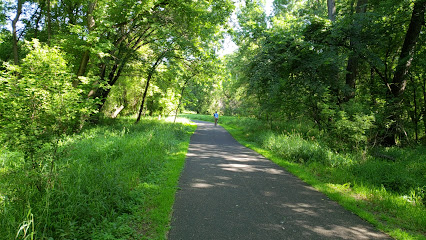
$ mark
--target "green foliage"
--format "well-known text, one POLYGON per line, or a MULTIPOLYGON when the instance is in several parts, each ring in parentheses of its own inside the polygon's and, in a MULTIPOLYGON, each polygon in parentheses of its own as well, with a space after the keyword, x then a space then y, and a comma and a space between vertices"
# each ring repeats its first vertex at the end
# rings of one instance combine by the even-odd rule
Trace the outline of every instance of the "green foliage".
POLYGON ((34 154, 45 146, 54 142, 63 134, 67 134, 71 133, 81 126, 83 120, 83 116, 91 114, 93 102, 82 97, 81 90, 72 86, 72 82, 76 76, 72 74, 61 52, 55 48, 50 48, 36 41, 28 43, 29 52, 26 58, 22 60, 21 67, 5 65, 6 70, 2 72, 2 81, 1 88, 2 96, 0 100, 2 113, 0 122, 3 127, 1 134, 3 141, 6 141, 6 145, 24 152, 27 158, 34 160, 34 154))
MULTIPOLYGON (((97 99, 98 109, 104 111, 105 115, 110 115, 123 105, 125 109, 122 114, 127 115, 137 112, 141 102, 141 92, 136 86, 142 85, 155 58, 165 51, 169 53, 162 60, 167 59, 167 64, 163 64, 161 71, 170 71, 173 67, 195 59, 212 57, 216 53, 211 49, 218 48, 218 42, 234 7, 233 1, 227 0, 209 1, 205 0, 199 1, 178 0, 174 1, 151 0, 143 1, 132 0, 74 1, 50 1, 50 6, 46 6, 47 1, 24 1, 22 13, 18 22, 18 47, 26 40, 37 39, 53 47, 58 47, 65 53, 64 57, 72 68, 71 72, 80 76, 88 77, 92 84, 88 85, 75 79, 73 83, 83 90, 81 94, 97 99), (110 87, 119 84, 119 93, 110 87), (115 91, 106 105, 105 104, 111 91, 115 91), (130 94, 124 97, 126 91, 130 94)), ((182 79, 172 79, 173 84, 169 84, 170 78, 162 76, 156 85, 160 90, 153 91, 147 96, 151 98, 149 113, 154 114, 160 113, 167 114, 175 107, 180 90, 177 86, 182 79), (168 88, 160 86, 168 84, 168 88)), ((0 24, 3 28, 1 34, 0 59, 7 61, 12 60, 12 34, 5 28, 4 13, 10 15, 17 10, 17 5, 9 1, 0 4, 0 24)), ((25 58, 26 51, 19 48, 19 59, 25 58)))
POLYGON ((341 151, 350 150, 363 150, 368 146, 372 133, 376 127, 375 122, 375 114, 365 109, 369 109, 362 104, 361 104, 352 100, 338 107, 336 106, 332 107, 326 104, 321 104, 319 108, 321 112, 320 114, 322 121, 326 126, 327 134, 324 134, 324 139, 333 149, 341 151))
POLYGON ((179 174, 182 168, 190 136, 195 127, 185 123, 174 124, 167 122, 144 119, 144 124, 134 125, 134 119, 122 119, 86 129, 80 134, 64 138, 59 142, 58 157, 54 170, 44 169, 42 173, 49 177, 45 180, 49 187, 41 190, 35 188, 28 168, 21 153, 2 149, 0 153, 0 235, 6 239, 14 239, 19 228, 28 226, 30 219, 31 224, 27 235, 32 234, 38 239, 160 239, 164 237, 168 227, 173 200, 179 174), (30 211, 32 218, 27 218, 30 211))
POLYGON ((316 162, 322 162, 327 161, 327 151, 322 148, 318 143, 304 140, 300 135, 294 134, 287 134, 277 135, 270 131, 259 136, 261 145, 264 148, 274 152, 281 157, 285 159, 290 159, 295 162, 301 163, 316 162))
POLYGON ((0 26, 4 26, 6 23, 7 18, 8 20, 8 11, 11 6, 12 2, 13 1, 1 1, 0 4, 0 26))
POLYGON ((259 1, 250 1, 237 12, 241 27, 234 33, 234 39, 239 47, 239 51, 228 57, 229 77, 225 84, 231 88, 223 92, 224 109, 230 109, 229 114, 238 114, 266 120, 293 120, 314 122, 319 130, 332 133, 328 142, 335 142, 333 148, 340 150, 348 147, 361 149, 374 144, 395 144, 394 137, 398 144, 408 144, 423 137, 426 129, 424 114, 425 102, 421 100, 424 90, 423 86, 424 66, 424 35, 421 31, 413 57, 414 67, 410 68, 410 76, 406 77, 407 87, 403 89, 404 95, 400 98, 394 98, 390 88, 399 59, 413 9, 413 1, 358 1, 342 1, 337 3, 337 21, 331 22, 327 15, 327 5, 325 1, 274 1, 274 15, 266 19, 259 1))
POLYGON ((0 29, 0 42, 2 42, 0 45, 0 60, 3 61, 7 61, 12 58, 13 58, 12 53, 12 36, 9 31, 8 31, 4 29, 0 29))
POLYGON ((351 120, 348 116, 346 112, 342 111, 338 111, 338 118, 334 125, 335 127, 333 132, 338 139, 336 139, 342 141, 348 145, 353 145, 354 148, 358 148, 367 144, 368 140, 368 136, 365 132, 369 130, 374 126, 374 119, 375 121, 374 115, 355 114, 351 120))

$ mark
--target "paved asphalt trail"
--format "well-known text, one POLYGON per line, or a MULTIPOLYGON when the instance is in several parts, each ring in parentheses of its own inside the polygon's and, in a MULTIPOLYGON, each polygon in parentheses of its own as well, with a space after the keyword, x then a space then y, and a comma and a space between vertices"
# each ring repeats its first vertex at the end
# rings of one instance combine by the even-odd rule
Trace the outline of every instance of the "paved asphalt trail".
POLYGON ((264 240, 283 239, 391 239, 386 235, 379 232, 366 222, 343 208, 283 169, 255 152, 239 144, 226 130, 219 126, 215 127, 213 123, 194 121, 199 126, 191 139, 184 170, 181 176, 174 206, 171 228, 168 236, 170 240, 195 240, 260 239, 264 240))

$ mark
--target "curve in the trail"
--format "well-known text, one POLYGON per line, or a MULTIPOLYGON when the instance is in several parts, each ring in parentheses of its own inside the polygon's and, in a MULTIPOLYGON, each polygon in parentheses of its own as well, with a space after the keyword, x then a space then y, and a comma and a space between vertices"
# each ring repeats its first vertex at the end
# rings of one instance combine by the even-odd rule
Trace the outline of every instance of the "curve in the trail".
POLYGON ((255 152, 239 144, 226 130, 219 126, 215 127, 213 123, 195 121, 198 127, 191 139, 184 169, 180 178, 179 186, 180 190, 176 194, 171 226, 168 236, 170 240, 189 240, 193 239, 200 240, 216 239, 220 240, 231 239, 332 239, 390 239, 388 236, 374 229, 371 225, 345 209, 283 169, 255 152))

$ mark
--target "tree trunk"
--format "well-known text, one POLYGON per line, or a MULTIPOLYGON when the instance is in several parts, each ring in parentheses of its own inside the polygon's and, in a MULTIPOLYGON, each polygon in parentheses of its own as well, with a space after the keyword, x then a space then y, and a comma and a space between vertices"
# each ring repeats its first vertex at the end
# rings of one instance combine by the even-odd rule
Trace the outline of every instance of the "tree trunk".
MULTIPOLYGON (((93 12, 95 8, 97 1, 91 1, 93 2, 89 2, 87 16, 87 25, 89 33, 94 29, 95 25, 95 21, 93 16, 93 12)), ((88 50, 86 50, 83 54, 77 74, 77 77, 82 76, 84 76, 89 62, 90 55, 90 51, 88 50)), ((73 82, 73 86, 75 87, 77 86, 79 82, 78 78, 73 82)))
POLYGON ((77 76, 84 76, 86 71, 87 66, 89 61, 90 54, 89 50, 86 50, 83 54, 82 58, 80 62, 79 68, 77 74, 77 76))
POLYGON ((426 77, 424 77, 423 80, 423 86, 422 84, 423 92, 423 109, 422 113, 423 115, 424 129, 424 134, 426 139, 426 77))
MULTIPOLYGON (((124 67, 127 60, 123 60, 119 67, 118 66, 116 63, 113 68, 113 69, 110 73, 109 77, 108 78, 108 85, 111 86, 113 86, 121 75, 121 73, 124 67)), ((101 102, 99 106, 99 110, 100 112, 103 106, 106 101, 108 95, 111 90, 111 88, 110 87, 106 89, 98 89, 97 93, 99 92, 98 96, 100 97, 101 102)))
POLYGON ((40 6, 34 14, 32 18, 35 18, 34 25, 35 25, 34 30, 34 38, 38 39, 39 27, 40 22, 42 17, 42 9, 40 6), (34 16, 37 14, 37 17, 34 16), (40 10, 39 12, 37 11, 40 10))
POLYGON ((417 109, 417 93, 416 89, 417 87, 413 79, 413 77, 411 77, 411 80, 413 84, 413 95, 414 111, 412 119, 415 127, 415 137, 416 143, 418 140, 418 119, 419 119, 417 115, 418 110, 417 109))
MULTIPOLYGON (((100 112, 102 108, 111 89, 110 87, 105 89, 106 88, 100 88, 96 86, 100 83, 99 82, 95 82, 93 89, 88 93, 87 97, 96 99, 97 97, 100 101, 98 105, 98 111, 100 112)), ((121 75, 121 73, 127 61, 127 58, 123 60, 122 61, 119 67, 118 64, 119 63, 115 63, 110 72, 107 82, 106 81, 107 86, 113 86, 118 79, 121 75)), ((105 81, 106 65, 102 64, 100 68, 100 80, 101 82, 105 81)))
MULTIPOLYGON (((346 71, 347 71, 346 76, 346 85, 347 89, 345 90, 345 94, 344 101, 346 102, 355 97, 356 85, 356 79, 358 72, 358 66, 359 60, 355 53, 351 53, 348 59, 346 71)), ((353 47, 353 43, 351 39, 351 48, 353 47)))
POLYGON ((400 55, 394 76, 391 86, 391 90, 394 97, 400 97, 405 90, 407 82, 406 77, 411 66, 414 55, 416 44, 423 25, 424 25, 424 21, 426 4, 426 0, 417 0, 414 4, 412 15, 410 22, 401 51, 400 55))
POLYGON ((146 97, 150 82, 150 81, 152 77, 155 72, 156 67, 160 64, 166 52, 163 52, 157 59, 155 63, 152 65, 150 70, 148 74, 147 81, 143 95, 142 100, 137 119, 135 123, 138 123, 140 120, 142 113, 146 97))
MULTIPOLYGON (((341 98, 339 92, 339 70, 337 66, 338 65, 333 64, 329 72, 330 87, 331 93, 337 99, 337 103, 339 106, 341 102, 341 98)), ((330 21, 334 22, 336 17, 336 13, 335 0, 327 0, 328 17, 330 21)), ((334 42, 329 44, 330 46, 330 52, 336 56, 338 55, 338 52, 334 42)))
POLYGON ((335 21, 336 15, 336 11, 335 0, 327 0, 328 16, 329 19, 333 22, 335 21))
POLYGON ((18 45, 17 29, 16 26, 22 12, 22 10, 23 0, 18 0, 17 2, 17 6, 15 18, 12 21, 12 25, 13 43, 13 48, 14 64, 17 65, 19 64, 18 45))
POLYGON ((407 77, 414 55, 416 44, 424 22, 424 16, 426 5, 426 0, 417 0, 414 4, 414 6, 410 22, 401 51, 398 62, 392 82, 390 85, 390 92, 388 93, 387 106, 387 111, 389 114, 388 118, 390 123, 388 134, 384 137, 384 143, 387 145, 396 145, 395 138, 397 137, 401 139, 406 136, 401 118, 402 114, 402 102, 403 98, 402 96, 406 88, 407 81, 407 77))
POLYGON ((51 1, 49 0, 46 1, 47 9, 46 15, 47 19, 47 29, 48 41, 48 45, 50 45, 51 41, 52 32, 51 21, 51 1))
MULTIPOLYGON (((355 97, 356 83, 356 79, 358 71, 358 65, 359 59, 356 53, 352 52, 349 57, 346 70, 347 70, 346 77, 346 85, 348 89, 345 94, 344 102, 345 100, 346 102, 355 97)), ((356 14, 361 14, 366 12, 368 0, 358 0, 357 3, 356 10, 356 14)), ((353 49, 359 44, 357 39, 353 37, 350 40, 350 49, 353 49)), ((354 22, 355 36, 357 36, 358 35, 360 26, 358 25, 356 21, 354 22)))
POLYGON ((184 84, 181 91, 181 95, 179 100, 178 107, 177 105, 174 121, 175 124, 177 116, 178 115, 178 111, 182 102, 184 91, 186 87, 187 82, 188 84, 189 79, 187 79, 184 84))

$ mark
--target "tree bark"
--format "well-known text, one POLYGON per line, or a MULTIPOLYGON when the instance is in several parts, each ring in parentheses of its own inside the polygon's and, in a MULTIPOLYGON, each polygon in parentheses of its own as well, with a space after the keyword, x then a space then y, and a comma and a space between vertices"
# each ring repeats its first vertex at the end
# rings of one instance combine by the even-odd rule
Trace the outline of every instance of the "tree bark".
MULTIPOLYGON (((346 85, 348 89, 345 95, 344 101, 346 102, 355 97, 356 83, 356 78, 358 73, 358 69, 359 57, 355 54, 357 53, 352 52, 349 57, 348 59, 346 71, 347 71, 346 76, 346 85)), ((361 14, 366 12, 368 0, 358 0, 357 3, 356 10, 356 14, 361 14)), ((350 49, 353 49, 359 44, 356 38, 352 37, 350 40, 350 49)), ((354 32, 356 36, 358 35, 359 31, 359 26, 356 21, 353 23, 355 31, 354 32)))
MULTIPOLYGON (((96 99, 97 97, 100 101, 98 105, 98 111, 100 112, 105 102, 108 95, 111 90, 111 88, 100 88, 97 86, 100 82, 95 82, 93 88, 88 94, 87 97, 96 99)), ((121 75, 121 73, 128 59, 128 57, 125 58, 125 59, 121 61, 120 66, 119 63, 114 63, 107 80, 106 83, 109 86, 113 86, 118 79, 121 75)), ((103 82, 105 81, 105 74, 107 69, 106 64, 102 64, 100 67, 100 81, 103 82)))
POLYGON ((150 82, 157 66, 159 65, 164 57, 166 52, 163 52, 157 59, 155 63, 152 65, 150 70, 148 74, 147 81, 144 91, 142 99, 142 102, 139 110, 137 119, 135 123, 138 123, 140 120, 142 113, 146 97, 150 82))
POLYGON ((34 30, 34 38, 38 39, 39 27, 40 22, 42 17, 42 9, 40 6, 36 11, 32 17, 33 18, 35 18, 34 25, 35 25, 34 30), (35 16, 36 15, 38 16, 35 16))
POLYGON ((12 25, 13 43, 13 48, 14 64, 17 65, 19 64, 18 45, 17 28, 16 26, 22 12, 22 10, 23 0, 18 0, 17 2, 17 6, 15 18, 12 21, 12 25))
POLYGON ((417 103, 417 91, 416 89, 417 87, 414 80, 413 81, 413 77, 411 75, 411 79, 413 86, 413 97, 414 111, 412 115, 412 118, 415 129, 415 137, 416 143, 418 140, 418 125, 419 119, 417 114, 418 110, 417 103))
POLYGON ((394 97, 400 97, 405 90, 407 82, 407 78, 406 77, 411 66, 412 61, 414 56, 415 49, 419 35, 424 24, 425 11, 426 5, 426 0, 417 0, 414 4, 414 6, 410 22, 401 51, 394 77, 390 86, 391 87, 391 91, 394 97))
MULTIPOLYGON (((109 86, 113 86, 120 76, 123 69, 127 60, 123 60, 119 67, 118 66, 116 63, 113 67, 113 71, 112 69, 108 78, 108 84, 109 86)), ((99 97, 100 98, 100 102, 98 110, 100 112, 102 108, 106 101, 108 95, 111 90, 111 88, 103 89, 102 88, 96 90, 95 97, 99 97)))
MULTIPOLYGON (((339 106, 341 102, 341 98, 339 92, 339 70, 337 66, 338 65, 332 65, 330 71, 329 75, 330 85, 331 94, 336 97, 337 101, 337 103, 339 106)), ((335 0, 327 0, 328 17, 330 21, 335 22, 336 14, 335 0)), ((331 52, 337 56, 338 52, 335 44, 334 42, 329 44, 330 46, 330 52, 331 52)))
POLYGON ((335 21, 336 15, 336 11, 335 0, 327 0, 328 16, 329 19, 333 22, 335 21))
POLYGON ((51 41, 52 34, 51 19, 51 1, 49 0, 46 1, 47 9, 46 15, 47 19, 47 29, 48 41, 48 45, 50 45, 51 41))
POLYGON ((422 84, 423 92, 423 110, 422 115, 423 113, 424 130, 425 137, 426 139, 426 77, 424 77, 423 80, 423 86, 422 84))

